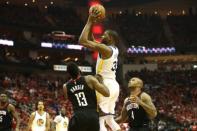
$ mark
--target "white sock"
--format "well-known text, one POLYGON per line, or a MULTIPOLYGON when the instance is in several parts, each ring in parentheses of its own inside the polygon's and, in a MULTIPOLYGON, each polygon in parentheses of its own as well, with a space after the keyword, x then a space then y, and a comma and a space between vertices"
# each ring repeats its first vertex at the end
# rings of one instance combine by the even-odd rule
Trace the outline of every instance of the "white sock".
POLYGON ((105 126, 105 122, 106 116, 101 117, 99 119, 100 127, 100 131, 107 131, 107 128, 105 126))
POLYGON ((120 124, 115 123, 117 122, 115 121, 113 116, 111 115, 106 116, 106 120, 105 118, 107 125, 108 123, 108 125, 112 130, 113 131, 117 131, 121 129, 119 125, 120 124))

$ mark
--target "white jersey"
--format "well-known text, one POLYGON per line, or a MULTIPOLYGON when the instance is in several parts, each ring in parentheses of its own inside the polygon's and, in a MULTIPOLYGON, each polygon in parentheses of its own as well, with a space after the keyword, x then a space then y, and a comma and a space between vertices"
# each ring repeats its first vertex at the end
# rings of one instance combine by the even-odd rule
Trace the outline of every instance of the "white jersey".
POLYGON ((55 117, 54 121, 56 124, 56 131, 67 131, 68 130, 68 126, 69 120, 66 116, 64 117, 60 115, 59 115, 55 117))
POLYGON ((116 72, 118 61, 118 56, 119 52, 117 47, 112 46, 108 46, 112 49, 113 52, 111 57, 107 59, 102 59, 100 55, 98 55, 96 67, 96 74, 98 74, 102 75, 103 78, 106 79, 104 78, 112 79, 116 79, 116 72))
POLYGON ((45 111, 42 115, 42 117, 36 110, 35 115, 35 117, 33 121, 32 127, 32 131, 45 131, 46 129, 46 120, 47 114, 45 111))

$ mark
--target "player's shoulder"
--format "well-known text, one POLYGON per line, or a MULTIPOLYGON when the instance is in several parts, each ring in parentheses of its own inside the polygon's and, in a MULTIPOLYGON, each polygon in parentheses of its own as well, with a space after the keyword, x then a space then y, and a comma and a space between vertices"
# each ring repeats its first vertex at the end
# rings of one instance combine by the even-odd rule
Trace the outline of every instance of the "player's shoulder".
POLYGON ((109 45, 108 47, 112 49, 112 50, 119 51, 118 47, 114 45, 109 45))
POLYGON ((31 113, 31 116, 35 116, 37 111, 35 111, 31 113))
POLYGON ((7 110, 12 112, 13 111, 15 110, 15 106, 14 105, 9 103, 7 106, 7 110))
POLYGON ((118 51, 118 47, 115 45, 109 45, 110 48, 117 49, 118 51))
POLYGON ((63 88, 70 84, 72 81, 72 79, 69 80, 65 83, 63 84, 63 88))
POLYGON ((95 80, 95 77, 92 75, 88 75, 84 76, 84 77, 87 83, 87 81, 95 80))
POLYGON ((142 91, 141 96, 145 96, 145 97, 149 96, 150 98, 150 95, 148 93, 144 92, 143 93, 142 91))
POLYGON ((117 57, 119 53, 119 49, 115 46, 109 46, 111 49, 113 53, 112 55, 116 56, 117 57))
POLYGON ((56 117, 55 115, 55 119, 61 118, 61 115, 57 115, 56 117))
POLYGON ((13 104, 9 103, 7 107, 10 108, 15 108, 15 106, 13 104))
POLYGON ((69 118, 68 117, 64 117, 65 120, 68 121, 69 121, 69 118))
POLYGON ((142 92, 140 96, 140 97, 143 101, 144 98, 144 100, 149 99, 151 99, 151 97, 148 93, 144 92, 142 92))

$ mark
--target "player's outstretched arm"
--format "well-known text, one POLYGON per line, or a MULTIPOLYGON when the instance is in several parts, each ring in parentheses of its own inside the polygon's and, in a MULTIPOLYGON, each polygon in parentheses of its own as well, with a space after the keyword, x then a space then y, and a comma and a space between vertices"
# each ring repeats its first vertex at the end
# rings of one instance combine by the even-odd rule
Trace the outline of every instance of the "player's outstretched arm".
POLYGON ((124 122, 128 119, 127 112, 125 106, 125 104, 128 98, 126 98, 124 102, 124 104, 122 108, 122 110, 120 116, 119 116, 114 120, 118 123, 122 123, 124 122))
POLYGON ((15 107, 11 104, 9 104, 9 108, 12 114, 16 121, 16 131, 19 131, 20 121, 18 114, 15 109, 15 107))
POLYGON ((65 83, 63 86, 63 88, 64 98, 67 99, 68 97, 67 92, 67 88, 65 83))
POLYGON ((90 75, 88 76, 86 76, 86 80, 90 88, 94 89, 103 95, 103 96, 108 97, 110 96, 110 94, 109 90, 104 84, 99 82, 94 76, 90 75))
POLYGON ((97 43, 88 43, 88 41, 93 41, 92 38, 91 36, 90 38, 91 32, 90 32, 92 25, 93 27, 93 23, 95 18, 91 15, 89 15, 87 22, 83 30, 82 31, 82 32, 79 38, 79 43, 84 46, 91 49, 95 50, 95 44, 97 43))
POLYGON ((91 36, 90 38, 91 33, 90 31, 92 26, 95 19, 94 16, 92 16, 90 15, 86 24, 83 30, 79 39, 79 43, 84 46, 88 48, 99 52, 103 57, 107 57, 107 58, 111 56, 112 52, 111 48, 107 46, 106 45, 101 43, 99 45, 94 39, 93 41, 91 36))

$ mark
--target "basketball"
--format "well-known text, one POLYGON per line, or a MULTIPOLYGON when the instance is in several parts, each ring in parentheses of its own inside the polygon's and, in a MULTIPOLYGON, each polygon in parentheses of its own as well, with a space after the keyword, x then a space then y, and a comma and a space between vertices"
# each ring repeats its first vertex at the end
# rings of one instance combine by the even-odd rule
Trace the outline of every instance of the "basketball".
POLYGON ((89 14, 93 13, 93 10, 96 9, 100 12, 102 13, 96 18, 100 19, 104 19, 105 17, 105 9, 102 5, 98 4, 91 6, 89 10, 89 14))

